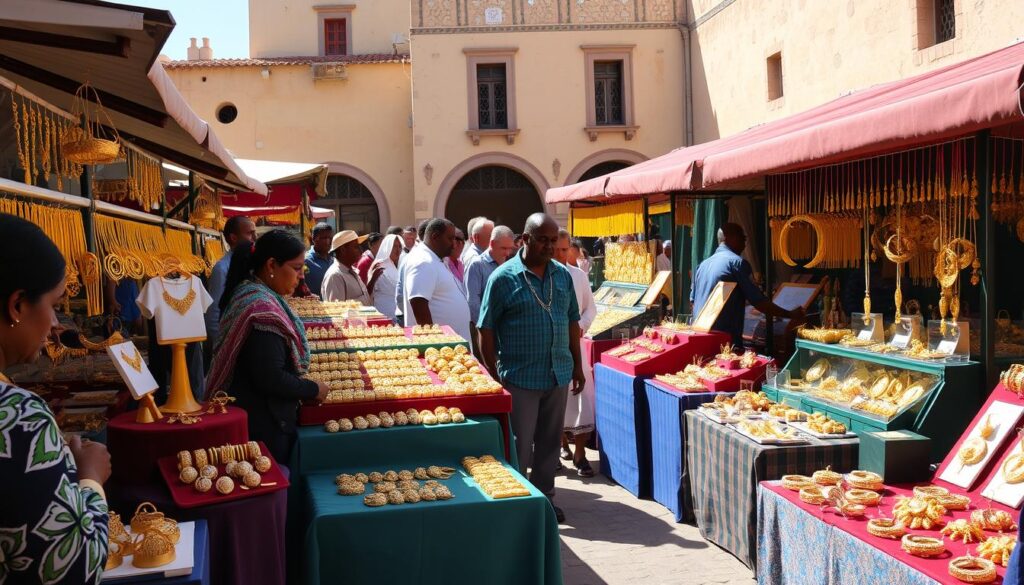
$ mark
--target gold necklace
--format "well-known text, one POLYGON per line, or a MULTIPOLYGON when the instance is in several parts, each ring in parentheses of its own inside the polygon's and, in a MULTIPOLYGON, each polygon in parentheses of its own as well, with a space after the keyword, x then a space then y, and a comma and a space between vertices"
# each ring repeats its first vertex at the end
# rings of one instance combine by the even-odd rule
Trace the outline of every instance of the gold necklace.
POLYGON ((130 356, 123 350, 120 351, 121 359, 128 365, 137 372, 142 373, 142 357, 137 348, 134 348, 134 356, 130 356))
POLYGON ((183 316, 187 314, 193 303, 196 297, 195 291, 191 284, 191 279, 188 280, 189 286, 189 291, 183 298, 178 299, 170 295, 167 290, 162 276, 160 280, 163 291, 162 296, 167 305, 183 316))

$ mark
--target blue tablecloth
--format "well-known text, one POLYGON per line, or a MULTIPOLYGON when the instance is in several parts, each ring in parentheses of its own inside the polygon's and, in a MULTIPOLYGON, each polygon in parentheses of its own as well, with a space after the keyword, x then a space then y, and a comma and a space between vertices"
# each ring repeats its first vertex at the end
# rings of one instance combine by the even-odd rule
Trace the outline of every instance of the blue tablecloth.
MULTIPOLYGON (((757 577, 759 585, 783 585, 813 583, 827 583, 836 585, 891 584, 912 585, 934 585, 938 583, 921 572, 835 526, 830 525, 771 491, 758 486, 757 577)), ((951 584, 958 581, 949 577, 951 584)))
POLYGON ((672 390, 657 381, 649 380, 644 385, 649 407, 649 421, 651 437, 652 467, 652 497, 674 513, 676 522, 694 520, 692 499, 690 491, 689 473, 686 465, 685 450, 685 411, 695 409, 701 404, 714 401, 715 397, 721 395, 730 396, 734 393, 684 393, 672 390))
POLYGON ((601 364, 596 364, 594 373, 595 383, 595 414, 601 463, 601 472, 637 497, 649 497, 651 493, 651 439, 647 398, 644 388, 644 378, 631 376, 601 364))
POLYGON ((108 581, 114 585, 124 585, 136 583, 144 583, 148 585, 210 585, 209 546, 209 538, 207 522, 201 519, 195 521, 194 536, 193 569, 191 574, 177 577, 163 578, 148 576, 137 579, 129 578, 108 581))

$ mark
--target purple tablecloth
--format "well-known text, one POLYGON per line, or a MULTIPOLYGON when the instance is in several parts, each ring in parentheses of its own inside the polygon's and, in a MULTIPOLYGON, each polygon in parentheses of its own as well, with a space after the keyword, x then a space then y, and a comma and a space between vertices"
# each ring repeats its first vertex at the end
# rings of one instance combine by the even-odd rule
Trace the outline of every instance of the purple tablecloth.
MULTIPOLYGON (((110 485, 107 489, 111 507, 121 515, 127 525, 137 505, 145 501, 151 502, 169 517, 179 521, 206 519, 209 533, 209 561, 210 582, 220 585, 273 585, 286 583, 285 528, 288 490, 284 490, 265 495, 215 505, 186 509, 176 509, 167 487, 162 482, 143 486, 110 485)), ((289 470, 282 464, 281 469, 286 476, 290 475, 289 470)))

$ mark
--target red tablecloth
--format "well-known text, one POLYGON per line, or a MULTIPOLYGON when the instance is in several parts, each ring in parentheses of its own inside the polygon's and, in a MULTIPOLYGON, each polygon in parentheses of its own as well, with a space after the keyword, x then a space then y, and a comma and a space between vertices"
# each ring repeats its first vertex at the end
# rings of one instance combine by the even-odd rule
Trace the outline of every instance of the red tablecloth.
POLYGON ((183 449, 196 449, 247 442, 248 438, 247 415, 243 409, 230 407, 225 414, 203 414, 200 422, 189 425, 167 423, 167 417, 154 423, 142 424, 135 422, 136 413, 131 411, 120 414, 111 420, 108 425, 107 445, 112 459, 113 472, 112 481, 123 484, 144 484, 160 482, 157 461, 160 457, 172 455, 183 449))
MULTIPOLYGON (((891 517, 891 510, 899 495, 912 496, 912 485, 886 487, 879 507, 870 507, 863 519, 848 519, 828 510, 822 512, 820 506, 806 504, 800 500, 797 493, 771 482, 761 482, 761 487, 775 492, 827 524, 835 526, 912 567, 941 583, 956 582, 948 573, 948 565, 951 558, 969 554, 976 555, 977 543, 965 545, 962 541, 944 538, 947 552, 938 558, 926 559, 911 555, 902 550, 900 541, 880 538, 867 533, 866 527, 869 519, 877 517, 891 517)), ((978 496, 972 498, 972 505, 968 511, 951 511, 943 518, 947 521, 963 518, 969 519, 971 512, 988 504, 978 496)), ((940 529, 934 530, 912 530, 908 533, 941 538, 940 529)), ((1019 513, 993 501, 992 508, 1008 511, 1016 518, 1019 513)), ((996 566, 1000 582, 1006 570, 1001 565, 996 566)), ((994 532, 985 531, 987 536, 998 535, 994 532)), ((1009 535, 1016 535, 1016 530, 1005 533, 1009 535)))

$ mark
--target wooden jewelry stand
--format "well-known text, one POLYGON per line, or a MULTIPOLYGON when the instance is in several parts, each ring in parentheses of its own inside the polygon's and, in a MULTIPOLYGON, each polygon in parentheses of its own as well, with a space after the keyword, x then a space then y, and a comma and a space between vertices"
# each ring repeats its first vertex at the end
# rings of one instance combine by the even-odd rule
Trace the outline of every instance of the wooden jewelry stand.
POLYGON ((185 353, 186 343, 196 341, 203 341, 204 337, 185 340, 176 340, 167 344, 171 346, 172 357, 170 386, 167 401, 160 409, 163 413, 176 414, 197 412, 202 409, 202 405, 195 401, 190 384, 185 353))

